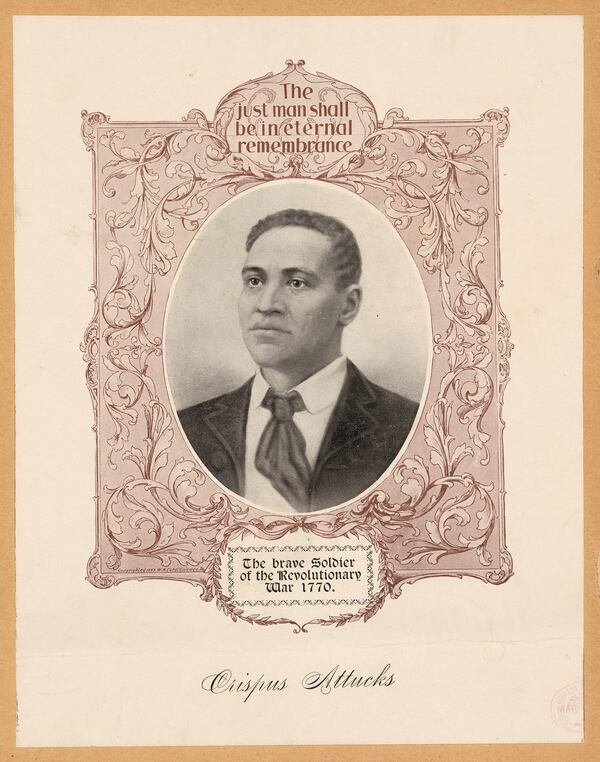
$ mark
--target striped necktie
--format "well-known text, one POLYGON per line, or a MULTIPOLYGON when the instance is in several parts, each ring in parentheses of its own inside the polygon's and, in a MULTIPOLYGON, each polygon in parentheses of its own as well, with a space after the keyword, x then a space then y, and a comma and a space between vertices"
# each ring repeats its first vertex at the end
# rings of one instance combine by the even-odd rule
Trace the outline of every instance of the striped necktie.
POLYGON ((296 511, 306 511, 309 506, 309 487, 312 470, 306 457, 306 441, 293 420, 294 413, 306 410, 301 395, 296 391, 281 394, 275 393, 270 387, 261 405, 272 412, 271 418, 265 427, 258 444, 255 459, 255 465, 258 471, 270 480, 275 488, 296 511))

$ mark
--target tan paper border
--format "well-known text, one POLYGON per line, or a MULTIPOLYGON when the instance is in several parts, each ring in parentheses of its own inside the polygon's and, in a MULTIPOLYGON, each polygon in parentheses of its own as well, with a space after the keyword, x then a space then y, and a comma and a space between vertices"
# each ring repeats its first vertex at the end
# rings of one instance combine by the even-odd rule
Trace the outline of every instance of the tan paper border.
POLYGON ((600 434, 598 427, 600 408, 600 209, 600 87, 600 4, 595 0, 491 0, 395 0, 298 0, 293 4, 269 0, 248 0, 238 3, 226 3, 221 0, 177 0, 177 4, 156 0, 5 0, 0 11, 0 133, 3 149, 0 164, 0 224, 3 232, 0 245, 0 422, 0 556, 3 560, 0 588, 0 760, 61 761, 101 760, 137 762, 205 760, 274 761, 366 760, 370 762, 457 760, 465 761, 560 760, 575 762, 600 759, 600 610, 596 568, 600 546, 600 434), (16 15, 436 15, 580 15, 584 17, 585 65, 584 213, 584 425, 585 512, 584 527, 585 579, 584 663, 585 675, 585 741, 580 744, 426 745, 193 747, 15 748, 15 606, 14 499, 15 495, 14 360, 12 61, 12 17, 16 15))

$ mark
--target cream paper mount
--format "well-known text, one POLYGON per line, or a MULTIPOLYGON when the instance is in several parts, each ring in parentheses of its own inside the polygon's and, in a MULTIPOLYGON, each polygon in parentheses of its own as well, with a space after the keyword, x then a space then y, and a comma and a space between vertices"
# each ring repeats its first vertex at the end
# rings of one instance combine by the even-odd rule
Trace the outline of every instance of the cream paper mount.
POLYGON ((355 87, 290 61, 282 72, 253 79, 233 89, 219 103, 212 122, 196 108, 179 122, 116 122, 102 113, 82 112, 82 138, 93 159, 95 311, 81 344, 94 413, 97 448, 96 547, 88 565, 88 580, 98 588, 108 588, 125 580, 168 579, 196 584, 204 601, 212 601, 233 620, 262 625, 289 624, 299 633, 311 625, 338 625, 370 619, 389 597, 398 597, 404 583, 435 576, 471 576, 498 585, 512 575, 512 561, 505 544, 502 398, 509 374, 510 328, 497 300, 501 283, 499 250, 498 151, 509 134, 508 109, 489 109, 479 119, 413 121, 394 107, 380 120, 370 99, 355 87), (368 202, 396 230, 413 258, 428 298, 432 351, 428 378, 412 433, 386 475, 355 500, 322 512, 286 515, 265 511, 224 488, 190 448, 174 409, 162 350, 166 316, 175 275, 191 243, 218 209, 247 190, 291 179, 343 189, 368 202), (278 568, 348 568, 360 570, 338 584, 306 582, 310 575, 292 577, 273 568, 276 556, 278 568))

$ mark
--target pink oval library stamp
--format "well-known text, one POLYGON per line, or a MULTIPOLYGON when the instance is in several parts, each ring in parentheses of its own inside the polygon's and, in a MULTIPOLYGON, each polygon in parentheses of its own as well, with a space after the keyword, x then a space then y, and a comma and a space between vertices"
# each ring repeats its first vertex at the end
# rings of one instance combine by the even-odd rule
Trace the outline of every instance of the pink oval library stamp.
POLYGON ((554 722, 563 728, 574 733, 579 733, 583 732, 583 681, 578 681, 569 684, 557 691, 554 695, 551 702, 551 715, 554 722))

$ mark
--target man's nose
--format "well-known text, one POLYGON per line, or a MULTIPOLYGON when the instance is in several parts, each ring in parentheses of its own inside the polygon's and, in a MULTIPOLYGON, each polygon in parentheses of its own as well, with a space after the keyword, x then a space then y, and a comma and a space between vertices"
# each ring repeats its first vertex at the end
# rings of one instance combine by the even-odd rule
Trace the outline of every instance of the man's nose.
POLYGON ((269 313, 272 312, 284 312, 284 306, 281 289, 275 284, 271 286, 267 285, 261 291, 260 298, 257 305, 257 309, 261 312, 269 313))

